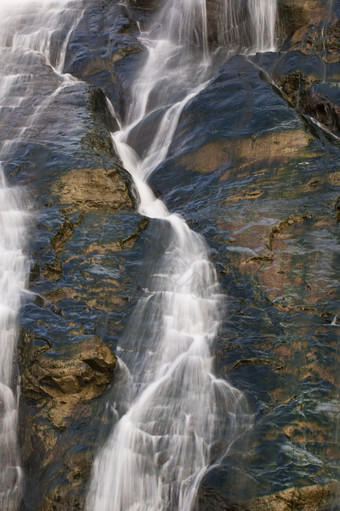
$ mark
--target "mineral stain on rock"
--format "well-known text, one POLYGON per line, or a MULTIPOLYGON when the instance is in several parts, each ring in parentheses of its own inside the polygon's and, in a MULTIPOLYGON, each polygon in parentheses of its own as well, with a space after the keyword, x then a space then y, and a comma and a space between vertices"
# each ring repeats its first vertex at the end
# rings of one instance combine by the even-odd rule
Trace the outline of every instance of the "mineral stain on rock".
POLYGON ((73 169, 63 175, 53 188, 53 192, 59 195, 60 204, 71 204, 73 208, 83 211, 87 211, 93 209, 115 210, 125 208, 131 208, 132 204, 126 184, 122 180, 118 171, 114 168, 110 169, 102 168, 90 168, 86 169, 73 169))
POLYGON ((48 417, 56 428, 63 429, 69 424, 74 410, 79 403, 85 403, 102 394, 106 389, 112 378, 116 362, 115 357, 107 346, 96 337, 89 337, 81 336, 79 341, 71 345, 58 350, 56 354, 54 347, 46 344, 45 348, 35 346, 34 339, 30 340, 26 337, 27 346, 24 346, 25 368, 22 375, 24 392, 26 397, 39 401, 39 406, 46 408, 48 417))
POLYGON ((179 164, 196 171, 203 172, 213 172, 230 162, 231 166, 221 177, 222 180, 230 177, 235 173, 240 176, 242 171, 249 172, 249 170, 257 168, 266 169, 277 163, 288 161, 294 157, 301 158, 308 155, 308 146, 311 140, 311 136, 301 130, 288 130, 286 131, 271 132, 263 134, 257 132, 250 138, 244 138, 233 140, 223 139, 217 140, 200 147, 194 152, 187 153, 179 158, 179 164))

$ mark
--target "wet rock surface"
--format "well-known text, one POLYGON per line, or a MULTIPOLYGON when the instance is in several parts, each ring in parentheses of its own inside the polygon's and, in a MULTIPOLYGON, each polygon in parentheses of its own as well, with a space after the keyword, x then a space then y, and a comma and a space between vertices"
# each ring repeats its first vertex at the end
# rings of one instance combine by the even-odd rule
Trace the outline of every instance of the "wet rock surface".
POLYGON ((65 65, 65 70, 88 83, 99 87, 109 99, 113 105, 118 116, 124 116, 128 96, 127 92, 132 83, 135 69, 143 55, 144 46, 137 39, 138 34, 137 21, 142 22, 149 14, 155 2, 148 1, 142 2, 138 1, 125 4, 118 2, 103 1, 99 3, 92 0, 87 2, 84 14, 70 39, 65 65))
MULTIPOLYGON (((168 157, 151 178, 151 184, 170 209, 182 213, 192 228, 206 237, 228 303, 224 321, 216 345, 216 372, 246 393, 254 411, 254 427, 204 479, 198 496, 199 510, 336 510, 334 481, 339 480, 339 448, 335 432, 338 426, 339 310, 339 139, 339 2, 279 0, 282 52, 247 57, 236 55, 221 67, 215 79, 183 111, 168 157)), ((12 184, 26 184, 35 215, 31 238, 31 296, 23 309, 20 360, 22 379, 20 434, 26 489, 21 509, 39 511, 82 509, 93 458, 120 414, 124 380, 114 354, 117 341, 138 296, 143 292, 142 260, 152 244, 153 257, 157 260, 157 246, 149 232, 149 223, 134 212, 134 193, 131 181, 114 154, 110 133, 118 128, 104 96, 108 96, 118 116, 123 118, 134 74, 145 54, 138 37, 138 23, 144 24, 157 2, 133 0, 128 7, 118 2, 89 2, 69 41, 64 69, 80 80, 61 88, 52 70, 37 58, 34 86, 46 104, 29 128, 26 139, 16 147, 5 169, 12 184), (106 402, 114 394, 117 410, 106 409, 106 402)), ((134 137, 139 150, 151 134, 150 127, 134 137)), ((13 126, 33 117, 32 105, 27 105, 13 126)), ((9 134, 1 129, 2 140, 9 134)))
POLYGON ((257 418, 253 432, 229 453, 220 469, 213 469, 203 482, 203 487, 215 497, 206 506, 216 509, 238 509, 237 505, 258 509, 332 509, 336 505, 336 487, 327 483, 338 478, 336 436, 338 405, 338 336, 336 318, 339 302, 337 278, 339 263, 336 254, 339 244, 337 201, 339 188, 337 126, 337 64, 330 65, 316 53, 308 55, 292 50, 280 55, 270 54, 251 57, 233 57, 204 91, 187 105, 182 115, 167 159, 152 178, 154 188, 161 191, 169 208, 183 213, 192 227, 205 235, 212 250, 212 257, 220 271, 222 283, 229 297, 227 315, 220 340, 217 344, 216 365, 222 375, 253 396, 257 418), (288 83, 283 80, 296 71, 304 82, 288 83), (308 103, 315 90, 321 91, 311 107, 308 103), (258 500, 249 500, 252 495, 271 494, 258 500), (330 488, 325 498, 322 488, 330 488), (283 492, 282 496, 276 497, 275 491, 283 492), (225 496, 216 500, 217 493, 225 496))
POLYGON ((85 403, 102 394, 106 389, 112 377, 116 363, 116 359, 108 347, 96 337, 85 338, 80 337, 75 344, 58 349, 58 357, 56 357, 55 347, 43 339, 24 339, 23 357, 25 361, 25 368, 22 374, 25 397, 38 401, 40 405, 44 404, 48 409, 47 415, 54 426, 59 429, 65 429, 75 407, 79 403, 85 403))
MULTIPOLYGON (((118 380, 114 348, 128 312, 138 292, 131 279, 136 267, 133 252, 147 225, 134 211, 134 194, 128 174, 120 165, 114 152, 110 132, 117 129, 103 91, 89 84, 69 78, 61 82, 42 58, 37 59, 34 76, 26 85, 26 95, 33 94, 41 101, 37 109, 28 101, 23 101, 17 118, 12 118, 11 125, 14 129, 26 126, 25 136, 13 148, 5 167, 10 184, 24 184, 32 218, 30 251, 31 257, 30 290, 22 314, 22 333, 19 345, 21 379, 20 416, 20 433, 21 455, 25 477, 25 492, 21 508, 27 510, 48 510, 83 509, 85 491, 99 437, 105 437, 116 418, 109 410, 105 415, 107 395, 114 377, 118 380)), ((10 135, 5 124, 0 126, 0 138, 5 141, 10 135)))
POLYGON ((338 137, 339 133, 339 96, 338 92, 339 70, 339 32, 340 28, 339 15, 339 7, 336 2, 332 3, 319 1, 305 2, 283 1, 279 2, 279 13, 283 28, 283 34, 290 36, 284 40, 283 47, 285 51, 272 74, 275 82, 282 92, 287 101, 298 111, 313 118, 338 137))
POLYGON ((310 487, 290 488, 272 495, 255 499, 251 502, 247 504, 249 510, 256 511, 287 511, 293 509, 298 509, 302 511, 325 511, 333 508, 333 498, 335 491, 335 484, 329 484, 324 487, 316 485, 310 487))
POLYGON ((271 495, 254 499, 250 501, 242 503, 238 503, 228 502, 216 492, 212 493, 207 489, 202 488, 199 498, 200 505, 199 506, 200 511, 211 509, 218 509, 222 511, 287 511, 297 509, 301 511, 326 511, 332 509, 332 500, 335 490, 335 485, 331 483, 323 487, 316 485, 307 487, 293 488, 289 488, 271 495))
POLYGON ((278 0, 278 16, 279 24, 283 32, 283 36, 291 36, 299 30, 301 30, 301 32, 311 25, 317 25, 324 22, 333 14, 333 10, 327 1, 319 0, 278 0))

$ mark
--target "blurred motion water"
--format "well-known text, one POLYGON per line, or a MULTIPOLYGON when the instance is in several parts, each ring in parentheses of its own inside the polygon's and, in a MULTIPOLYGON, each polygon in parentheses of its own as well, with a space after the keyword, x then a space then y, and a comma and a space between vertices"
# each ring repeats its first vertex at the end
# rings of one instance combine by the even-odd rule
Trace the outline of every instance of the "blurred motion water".
POLYGON ((72 29, 79 18, 80 12, 75 3, 64 1, 42 1, 35 2, 19 1, 1 2, 0 39, 0 126, 2 142, 0 148, 0 353, 0 507, 1 511, 17 509, 21 496, 23 479, 17 440, 17 430, 19 387, 18 376, 16 370, 16 348, 19 331, 18 318, 29 272, 29 261, 25 251, 31 217, 24 192, 18 187, 9 187, 2 167, 8 162, 20 142, 28 137, 36 119, 44 108, 48 106, 51 95, 46 97, 35 73, 35 64, 42 61, 56 76, 56 88, 53 94, 74 80, 70 77, 62 74, 66 46, 72 29))
MULTIPOLYGON (((128 102, 129 108, 120 130, 111 136, 124 166, 132 176, 138 192, 139 212, 159 223, 165 238, 161 253, 146 283, 145 294, 139 301, 118 348, 118 353, 131 375, 130 401, 127 413, 123 415, 95 461, 86 508, 90 511, 126 511, 177 510, 188 511, 194 508, 197 489, 210 464, 214 445, 222 442, 226 453, 231 444, 251 426, 252 417, 244 394, 225 380, 216 378, 213 373, 212 343, 218 332, 224 305, 215 269, 209 259, 209 250, 203 238, 189 228, 181 216, 169 212, 165 204, 154 195, 146 180, 166 156, 181 113, 186 104, 202 90, 214 75, 215 67, 214 55, 209 51, 207 7, 205 0, 183 0, 179 3, 168 0, 140 37, 148 52, 146 62, 137 75, 128 102), (156 129, 151 143, 139 156, 130 144, 131 135, 143 130, 143 123, 148 116, 153 116, 156 129)), ((246 53, 274 48, 275 2, 251 2, 245 11, 240 11, 238 2, 225 1, 218 4, 218 20, 223 12, 222 23, 218 23, 219 42, 227 45, 230 53, 241 45, 246 53), (240 12, 247 40, 242 40, 240 12)))

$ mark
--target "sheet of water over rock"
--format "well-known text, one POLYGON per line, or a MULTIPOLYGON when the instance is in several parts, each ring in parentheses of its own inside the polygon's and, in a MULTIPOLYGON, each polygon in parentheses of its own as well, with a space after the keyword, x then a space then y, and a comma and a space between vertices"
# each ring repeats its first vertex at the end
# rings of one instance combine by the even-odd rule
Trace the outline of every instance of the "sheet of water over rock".
MULTIPOLYGON (((336 509, 336 482, 339 478, 337 425, 338 399, 339 258, 339 151, 335 121, 339 71, 337 47, 333 37, 337 29, 338 4, 293 6, 281 1, 281 12, 290 8, 292 37, 285 40, 285 52, 251 56, 236 55, 219 65, 211 82, 184 106, 165 161, 153 173, 148 184, 170 213, 182 216, 192 232, 204 237, 210 262, 215 267, 221 304, 220 329, 212 344, 214 378, 227 382, 244 395, 253 416, 253 428, 227 450, 223 437, 210 449, 211 468, 201 479, 196 500, 198 509, 284 509, 336 509), (326 119, 324 111, 334 112, 326 119)), ((170 235, 158 219, 147 220, 135 211, 134 186, 115 155, 110 134, 118 129, 105 96, 109 98, 120 121, 126 113, 126 96, 145 57, 138 24, 146 26, 154 9, 153 2, 131 2, 130 10, 119 3, 70 3, 74 12, 66 28, 75 23, 65 55, 65 68, 57 73, 36 53, 22 97, 31 98, 12 111, 9 124, 19 131, 9 134, 7 121, 1 124, 1 140, 17 139, 6 157, 1 157, 9 186, 28 185, 24 200, 16 197, 15 207, 27 211, 27 198, 37 213, 30 248, 31 260, 30 290, 35 292, 23 311, 19 359, 21 375, 19 458, 25 480, 22 508, 33 510, 84 509, 93 460, 111 434, 113 426, 128 410, 130 377, 113 356, 134 325, 129 320, 134 313, 144 315, 143 301, 147 300, 151 273, 155 274, 170 235), (71 72, 79 81, 68 83, 57 74, 71 72), (30 127, 19 141, 17 136, 23 126, 30 127)), ((155 122, 150 116, 132 140, 139 156, 150 142, 155 122)), ((142 339, 154 337, 153 317, 146 315, 142 339)), ((209 45, 217 45, 216 38, 211 32, 209 45)), ((62 50, 57 36, 53 43, 62 50)))

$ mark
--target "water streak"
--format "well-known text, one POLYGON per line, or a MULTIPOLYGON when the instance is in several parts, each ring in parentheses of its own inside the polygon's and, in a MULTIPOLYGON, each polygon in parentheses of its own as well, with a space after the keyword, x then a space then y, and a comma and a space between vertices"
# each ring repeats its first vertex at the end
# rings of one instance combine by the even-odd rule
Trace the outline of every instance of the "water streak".
POLYGON ((37 70, 45 69, 47 73, 55 76, 56 94, 71 79, 62 75, 66 46, 72 30, 79 17, 79 10, 66 1, 36 1, 36 2, 12 0, 11 2, 1 2, 2 12, 0 23, 0 184, 0 368, 0 511, 14 511, 18 506, 21 498, 23 477, 18 447, 17 432, 19 390, 16 366, 16 350, 19 331, 19 313, 28 278, 29 263, 25 250, 31 218, 23 191, 17 187, 8 187, 4 170, 18 144, 29 137, 29 130, 53 96, 39 80, 37 70))
POLYGON ((251 21, 253 28, 252 30, 253 34, 253 44, 255 52, 275 51, 275 30, 277 10, 277 4, 276 0, 249 0, 249 8, 251 21))
MULTIPOLYGON (((159 230, 159 256, 148 279, 145 294, 139 301, 117 351, 131 373, 130 401, 127 413, 122 416, 107 442, 96 458, 86 505, 87 511, 189 511, 194 508, 198 486, 209 466, 215 445, 225 451, 250 424, 250 415, 244 394, 229 383, 213 375, 212 345, 220 326, 224 302, 213 265, 209 260, 209 250, 203 238, 188 227, 180 215, 169 212, 165 204, 154 195, 146 180, 166 157, 181 113, 186 104, 205 87, 214 74, 215 62, 209 50, 209 23, 205 1, 189 0, 168 0, 152 21, 148 30, 141 34, 141 40, 148 50, 147 60, 137 76, 128 101, 129 107, 120 131, 113 135, 113 141, 124 166, 133 177, 139 196, 139 213, 153 219, 159 230), (154 137, 140 155, 130 146, 137 135, 145 129, 145 123, 150 117, 156 128, 154 137)), ((241 41, 239 1, 217 3, 218 20, 224 12, 224 23, 214 23, 218 28, 218 41, 233 48, 250 44, 249 51, 272 49, 274 45, 273 22, 275 2, 249 2, 243 12, 247 42, 241 41)))
POLYGON ((15 381, 14 360, 18 330, 18 316, 22 294, 26 284, 28 269, 27 259, 24 254, 27 214, 22 210, 20 190, 8 187, 0 165, 0 318, 0 446, 0 510, 15 509, 20 498, 22 478, 17 443, 17 437, 18 395, 15 381))
POLYGON ((277 9, 277 0, 223 0, 215 2, 208 2, 208 16, 210 28, 208 31, 209 39, 213 40, 219 46, 249 54, 267 51, 274 51, 276 43, 275 36, 275 32, 277 9))

